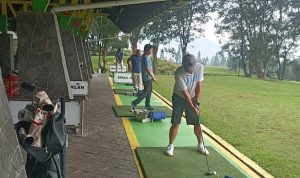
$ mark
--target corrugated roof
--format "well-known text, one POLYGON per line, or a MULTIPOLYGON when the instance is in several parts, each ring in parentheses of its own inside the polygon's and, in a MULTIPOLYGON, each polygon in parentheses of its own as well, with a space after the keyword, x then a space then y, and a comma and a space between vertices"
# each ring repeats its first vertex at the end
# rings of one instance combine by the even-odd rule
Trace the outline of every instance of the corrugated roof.
MULTIPOLYGON (((161 16, 170 9, 170 10, 179 7, 183 4, 189 0, 166 0, 168 1, 155 2, 138 4, 119 6, 108 8, 104 8, 100 10, 103 12, 109 14, 109 18, 119 29, 126 33, 128 33, 138 26, 141 26, 145 24, 150 22, 151 20, 159 18, 161 16)), ((108 2, 116 2, 116 0, 92 0, 91 3, 108 2)), ((18 4, 13 4, 16 11, 20 11, 23 5, 18 4)), ((51 0, 52 7, 58 3, 58 0, 51 0)), ((66 0, 66 5, 71 5, 70 0, 66 0)), ((11 17, 13 16, 9 9, 8 12, 8 16, 11 17)), ((79 5, 83 3, 83 1, 79 1, 79 5)), ((19 1, 20 3, 23 1, 19 1)))
POLYGON ((173 1, 166 1, 164 2, 159 2, 151 3, 139 4, 124 6, 114 7, 109 9, 105 9, 104 12, 108 13, 109 15, 110 20, 118 27, 123 31, 128 33, 129 32, 136 27, 140 25, 148 22, 151 18, 152 17, 162 14, 163 11, 177 4, 173 1))
POLYGON ((174 6, 178 6, 178 5, 180 1, 166 1, 162 2, 157 2, 151 3, 139 4, 124 6, 115 7, 107 9, 104 9, 103 12, 105 12, 109 14, 109 18, 111 19, 113 23, 123 31, 128 33, 136 27, 149 22, 154 17, 161 16, 166 9, 173 8, 174 6))

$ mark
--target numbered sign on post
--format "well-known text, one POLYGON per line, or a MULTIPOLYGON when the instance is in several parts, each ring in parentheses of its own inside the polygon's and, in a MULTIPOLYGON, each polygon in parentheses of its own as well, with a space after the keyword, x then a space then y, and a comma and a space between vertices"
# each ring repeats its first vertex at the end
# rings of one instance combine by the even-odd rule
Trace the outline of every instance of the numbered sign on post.
MULTIPOLYGON (((127 72, 127 66, 124 65, 122 69, 120 65, 118 65, 118 72, 127 72)), ((116 72, 116 65, 110 65, 110 72, 116 72)))
POLYGON ((119 83, 132 84, 132 74, 130 73, 114 73, 114 81, 115 83, 119 83))

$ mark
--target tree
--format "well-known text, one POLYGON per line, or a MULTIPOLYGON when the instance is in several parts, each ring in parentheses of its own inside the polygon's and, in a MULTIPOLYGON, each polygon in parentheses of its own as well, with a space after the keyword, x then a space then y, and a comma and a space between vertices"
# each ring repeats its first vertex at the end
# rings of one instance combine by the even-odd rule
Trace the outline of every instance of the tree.
POLYGON ((137 44, 139 40, 140 38, 141 40, 141 28, 139 27, 135 29, 130 33, 129 40, 131 44, 132 48, 132 52, 134 55, 137 49, 137 44))
POLYGON ((275 35, 273 35, 274 46, 274 50, 276 54, 277 63, 279 67, 277 75, 279 80, 283 80, 284 78, 285 68, 286 64, 289 60, 288 61, 288 56, 291 56, 294 51, 292 50, 297 46, 297 42, 295 42, 299 39, 300 33, 300 25, 299 21, 300 15, 299 15, 300 6, 296 4, 295 0, 276 0, 273 2, 273 6, 275 6, 278 14, 277 20, 275 17, 273 21, 277 22, 273 25, 274 32, 275 30, 275 35), (293 10, 295 9, 299 9, 295 12, 293 10))
POLYGON ((210 62, 209 58, 207 56, 203 58, 202 59, 202 64, 204 65, 208 65, 210 62))
POLYGON ((230 69, 235 70, 233 71, 237 71, 237 70, 239 66, 239 57, 233 56, 229 56, 226 63, 227 63, 227 67, 230 69))
POLYGON ((218 57, 219 55, 219 65, 222 66, 226 66, 227 59, 226 58, 224 54, 224 51, 222 50, 218 52, 217 53, 218 57))
POLYGON ((141 38, 144 39, 148 39, 153 45, 153 66, 154 72, 156 75, 157 71, 157 66, 158 64, 157 55, 159 47, 161 44, 165 44, 170 41, 171 37, 170 34, 170 27, 168 21, 168 16, 164 16, 164 17, 152 22, 147 25, 142 29, 141 38))
POLYGON ((300 81, 300 59, 296 60, 295 60, 288 62, 287 62, 286 66, 286 70, 284 78, 285 77, 286 79, 300 81))
POLYGON ((211 10, 211 5, 209 1, 209 0, 193 0, 186 2, 186 5, 172 12, 171 15, 170 23, 172 27, 172 33, 173 37, 177 39, 180 44, 181 49, 182 51, 182 55, 186 54, 187 47, 190 42, 194 40, 195 37, 199 34, 203 33, 204 29, 204 24, 209 20, 209 16, 208 14, 211 10))
POLYGON ((113 38, 108 41, 107 40, 107 45, 112 47, 113 51, 115 52, 119 49, 129 48, 128 47, 128 39, 130 39, 126 36, 121 36, 123 37, 113 38))
POLYGON ((201 53, 202 52, 198 51, 197 58, 197 62, 201 63, 202 62, 201 57, 201 53))
POLYGON ((297 60, 293 61, 292 71, 293 71, 294 76, 294 80, 300 81, 300 60, 297 60))
POLYGON ((220 60, 218 54, 217 54, 211 58, 211 65, 214 66, 219 66, 220 64, 220 60))
POLYGON ((97 34, 95 31, 94 33, 92 28, 92 33, 91 31, 88 35, 89 45, 89 47, 92 52, 93 55, 96 55, 97 50, 98 51, 97 47, 98 49, 97 34))
POLYGON ((176 57, 176 52, 174 48, 172 47, 170 48, 165 48, 165 52, 166 51, 171 54, 171 60, 175 62, 176 64, 177 62, 178 61, 174 60, 176 57))
POLYGON ((251 77, 253 72, 256 71, 258 78, 264 79, 271 65, 272 65, 276 59, 281 69, 281 61, 283 60, 282 66, 284 66, 284 57, 290 54, 295 46, 295 42, 299 36, 299 25, 295 25, 292 14, 295 8, 292 5, 294 0, 219 0, 215 3, 219 16, 220 22, 216 26, 219 34, 225 33, 230 34, 230 40, 224 44, 224 48, 229 51, 231 51, 231 56, 240 58, 239 63, 243 68, 244 72, 247 77, 251 77))
POLYGON ((176 63, 181 63, 182 59, 182 54, 180 49, 179 47, 175 55, 175 59, 176 63))
POLYGON ((106 55, 108 44, 112 41, 113 37, 115 37, 119 34, 120 30, 106 17, 102 16, 97 16, 94 24, 96 28, 96 32, 98 33, 98 37, 99 43, 98 42, 99 48, 98 46, 99 51, 99 55, 98 64, 99 68, 101 68, 105 73, 106 69, 106 55), (100 57, 102 53, 103 59, 103 65, 101 65, 101 59, 100 57))
POLYGON ((163 60, 165 59, 165 54, 164 49, 161 49, 160 54, 160 59, 163 60))
MULTIPOLYGON (((217 33, 222 35, 225 33, 230 34, 228 43, 227 41, 223 46, 223 49, 227 51, 232 58, 237 57, 241 58, 239 59, 241 65, 242 63, 244 72, 247 77, 251 77, 252 73, 252 65, 250 65, 250 61, 249 52, 246 47, 246 39, 245 20, 245 14, 250 13, 250 11, 246 12, 244 2, 243 0, 236 0, 232 1, 226 0, 220 0, 215 2, 215 7, 217 10, 219 18, 219 23, 215 25, 217 29, 217 33)), ((251 20, 250 24, 254 23, 251 20)))

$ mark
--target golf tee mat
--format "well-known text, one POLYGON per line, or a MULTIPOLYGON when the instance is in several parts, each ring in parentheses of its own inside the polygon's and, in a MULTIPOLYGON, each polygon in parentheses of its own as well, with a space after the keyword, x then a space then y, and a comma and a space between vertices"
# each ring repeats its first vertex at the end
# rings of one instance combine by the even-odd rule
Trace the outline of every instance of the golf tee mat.
MULTIPOLYGON (((152 177, 162 177, 160 178, 169 177, 175 178, 196 177, 194 178, 206 177, 207 167, 206 163, 205 156, 200 154, 196 151, 195 147, 175 147, 175 153, 172 157, 164 155, 165 147, 137 147, 136 151, 144 173, 145 177, 151 178, 152 177)), ((238 178, 246 178, 247 176, 245 175, 231 164, 217 152, 211 147, 207 147, 210 153, 208 157, 211 170, 217 170, 217 176, 221 178, 227 175, 228 176, 238 178)), ((214 177, 213 175, 208 177, 214 177)))
MULTIPOLYGON (((121 117, 126 132, 131 146, 140 177, 154 178, 166 178, 170 177, 174 178, 191 177, 199 178, 204 177, 218 177, 223 178, 225 175, 237 178, 248 177, 273 177, 252 161, 223 140, 220 137, 216 136, 220 141, 220 142, 213 139, 206 134, 204 134, 205 143, 210 152, 208 159, 211 170, 216 171, 217 175, 215 176, 206 176, 207 168, 205 158, 206 157, 196 151, 197 140, 194 134, 193 127, 186 125, 185 119, 182 120, 174 145, 175 145, 174 156, 170 157, 163 154, 168 144, 169 131, 171 118, 169 117, 161 122, 157 122, 142 124, 134 119, 134 117, 121 117), (228 145, 228 149, 223 147, 228 145)), ((137 98, 134 96, 120 95, 113 93, 117 104, 121 106, 124 105, 130 106, 131 102, 137 98)), ((164 106, 173 109, 167 104, 171 104, 158 94, 155 91, 151 99, 151 106, 164 106)), ((132 86, 128 86, 120 84, 115 84, 114 87, 118 89, 131 89, 132 86)), ((144 107, 144 101, 141 101, 140 107, 144 107)), ((113 87, 112 80, 110 80, 112 88, 113 87)))

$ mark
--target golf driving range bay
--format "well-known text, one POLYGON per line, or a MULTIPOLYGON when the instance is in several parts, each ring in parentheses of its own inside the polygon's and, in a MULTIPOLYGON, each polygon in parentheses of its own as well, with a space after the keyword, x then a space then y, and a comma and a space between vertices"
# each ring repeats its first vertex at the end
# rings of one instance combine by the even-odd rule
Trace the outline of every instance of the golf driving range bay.
MULTIPOLYGON (((231 72, 225 69, 206 67, 204 83, 201 102, 201 122, 208 128, 248 157, 268 172, 275 177, 300 177, 300 112, 299 108, 300 104, 300 84, 284 81, 265 81, 234 76, 231 72)), ((176 138, 174 156, 170 157, 164 155, 165 148, 168 144, 168 133, 170 125, 170 117, 163 121, 150 123, 141 123, 136 121, 131 115, 124 111, 123 106, 130 106, 131 101, 136 97, 126 95, 131 86, 127 86, 115 83, 114 87, 116 91, 115 97, 118 105, 115 109, 116 114, 123 115, 122 119, 132 147, 135 151, 136 159, 140 166, 140 171, 142 171, 146 177, 165 177, 166 175, 174 177, 207 177, 203 174, 207 171, 205 157, 195 151, 197 141, 194 135, 192 126, 187 126, 184 121, 180 127, 178 137, 176 138)), ((249 174, 212 144, 209 140, 205 139, 207 145, 210 152, 208 158, 211 169, 217 172, 220 177, 224 177, 225 175, 237 177, 252 177, 249 174)), ((157 77, 160 85, 154 84, 154 89, 171 102, 172 88, 174 84, 174 76, 170 75, 161 75, 157 77)), ((155 95, 153 94, 151 104, 154 106, 161 106, 168 112, 166 108, 166 104, 155 95)), ((140 108, 144 103, 142 102, 140 108)))
MULTIPOLYGON (((166 120, 148 123, 142 123, 135 120, 134 115, 130 114, 130 107, 124 107, 125 106, 130 106, 131 101, 136 97, 121 94, 116 94, 115 96, 118 106, 113 106, 115 113, 118 117, 122 117, 123 122, 132 147, 135 149, 136 156, 142 171, 146 178, 161 178, 168 177, 177 178, 188 177, 192 178, 203 177, 224 177, 225 175, 229 176, 242 178, 251 176, 249 175, 228 157, 215 147, 207 140, 205 142, 210 153, 208 157, 209 165, 212 171, 217 171, 217 176, 208 176, 204 174, 208 172, 206 163, 205 156, 197 152, 196 149, 197 142, 193 132, 193 128, 191 126, 187 126, 184 121, 181 127, 177 138, 175 142, 175 149, 174 156, 170 157, 164 154, 165 149, 168 144, 168 135, 170 124, 170 110, 165 105, 157 96, 153 95, 151 102, 154 110, 164 110, 167 116, 166 120)), ((121 90, 127 91, 131 86, 127 86, 116 84, 114 88, 118 88, 118 93, 122 93, 121 90)), ((144 103, 142 102, 138 107, 142 107, 144 103)))
MULTIPOLYGON (((284 178, 289 177, 300 178, 300 84, 284 81, 265 81, 234 76, 226 69, 207 67, 205 69, 205 77, 201 102, 201 107, 202 123, 207 127, 232 145, 238 150, 254 161, 268 172, 275 177, 279 177, 284 178)), ((154 85, 154 89, 169 100, 171 100, 172 91, 172 87, 174 83, 174 76, 169 75, 157 76, 160 85, 154 85)))

